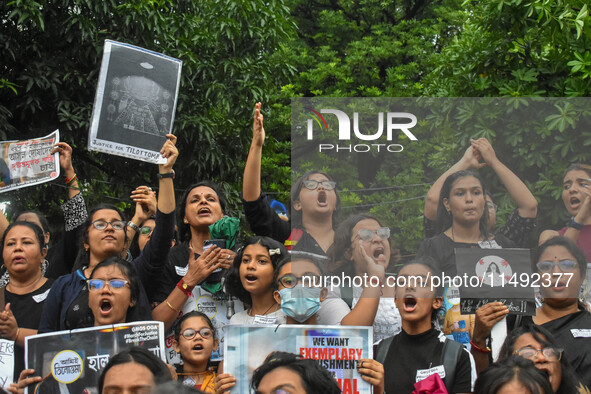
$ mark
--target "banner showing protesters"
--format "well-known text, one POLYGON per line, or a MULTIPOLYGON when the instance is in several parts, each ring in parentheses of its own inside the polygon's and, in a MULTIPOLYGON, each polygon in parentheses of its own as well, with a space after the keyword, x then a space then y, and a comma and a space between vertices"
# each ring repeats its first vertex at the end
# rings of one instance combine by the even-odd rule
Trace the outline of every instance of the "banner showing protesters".
POLYGON ((59 161, 59 153, 51 154, 50 153, 54 146, 59 140, 59 129, 42 138, 19 141, 6 141, 0 142, 1 146, 0 169, 0 193, 11 190, 38 184, 50 181, 58 177, 60 172, 59 161))
POLYGON ((165 135, 172 132, 180 82, 182 62, 168 56, 131 45, 105 39, 103 56, 89 134, 88 149, 148 162, 162 164, 166 162, 161 156, 159 152, 166 139, 165 135))
POLYGON ((45 379, 28 393, 39 392, 72 393, 97 392, 97 384, 99 376, 111 357, 116 354, 133 346, 140 346, 149 350, 164 361, 164 326, 162 322, 146 321, 142 322, 127 323, 42 334, 26 337, 25 342, 25 364, 27 368, 34 369, 38 375, 45 379))
POLYGON ((249 393, 249 386, 253 371, 262 363, 269 353, 276 351, 282 351, 298 354, 303 358, 316 360, 323 367, 330 371, 343 393, 371 393, 371 386, 363 380, 357 371, 357 360, 364 358, 372 358, 373 352, 373 333, 370 327, 355 327, 302 325, 256 326, 231 325, 226 327, 226 334, 224 366, 224 371, 232 374, 236 379, 236 387, 231 390, 241 393, 249 393))
POLYGON ((459 286, 460 294, 460 314, 473 314, 481 306, 491 302, 503 302, 509 309, 509 313, 523 315, 535 315, 535 298, 534 289, 539 288, 547 278, 543 278, 537 273, 531 272, 530 254, 528 249, 492 249, 459 248, 455 249, 458 274, 462 279, 462 286, 459 286))

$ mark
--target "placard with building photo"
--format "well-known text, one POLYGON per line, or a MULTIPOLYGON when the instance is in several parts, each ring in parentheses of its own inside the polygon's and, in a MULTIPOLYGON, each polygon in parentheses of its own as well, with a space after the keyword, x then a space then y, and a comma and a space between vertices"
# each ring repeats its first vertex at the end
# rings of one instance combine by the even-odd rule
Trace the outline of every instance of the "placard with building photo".
POLYGON ((105 39, 103 56, 94 105, 87 149, 159 164, 165 163, 159 152, 166 140, 165 135, 172 132, 180 82, 182 62, 177 59, 139 47, 105 39))

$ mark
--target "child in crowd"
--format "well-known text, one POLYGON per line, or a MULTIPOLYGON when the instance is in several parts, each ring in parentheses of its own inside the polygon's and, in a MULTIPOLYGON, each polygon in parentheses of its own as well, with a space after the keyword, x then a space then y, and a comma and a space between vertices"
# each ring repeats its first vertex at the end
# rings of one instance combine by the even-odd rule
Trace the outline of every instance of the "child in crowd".
POLYGON ((136 310, 137 302, 140 296, 140 288, 141 284, 135 269, 131 263, 117 256, 114 256, 100 262, 93 270, 87 282, 89 293, 89 307, 94 317, 94 326, 98 326, 136 321, 143 319, 136 310))
MULTIPOLYGON (((328 292, 326 288, 322 286, 324 274, 320 263, 311 257, 305 257, 305 255, 293 253, 290 259, 285 260, 280 263, 276 270, 274 283, 276 288, 274 292, 274 297, 277 303, 281 305, 281 309, 286 316, 286 320, 287 324, 317 324, 317 314, 321 309, 321 302, 325 300, 328 292)), ((332 313, 334 312, 329 305, 329 309, 324 311, 326 313, 332 313)), ((338 301, 344 302, 338 298, 338 301)))
POLYGON ((214 371, 208 368, 212 352, 217 349, 219 343, 216 338, 214 326, 210 319, 203 313, 197 311, 193 311, 183 316, 175 327, 175 339, 173 343, 173 347, 176 352, 180 354, 183 362, 182 367, 182 371, 178 374, 185 385, 193 386, 198 389, 206 393, 215 393, 214 385, 216 374, 214 371))
MULTIPOLYGON (((412 261, 401 268, 395 293, 395 302, 402 318, 402 331, 393 337, 388 338, 376 345, 374 356, 383 366, 385 372, 383 386, 386 393, 410 393, 416 388, 416 384, 434 374, 439 374, 449 393, 467 393, 472 392, 473 383, 476 376, 474 362, 469 352, 459 343, 446 339, 442 333, 433 327, 432 322, 443 303, 442 288, 433 288, 431 278, 440 274, 432 258, 424 257, 412 261)), ((359 372, 367 376, 374 376, 376 364, 362 363, 359 372)))
MULTIPOLYGON (((276 268, 273 282, 275 289, 273 295, 277 304, 281 306, 281 311, 285 314, 286 324, 317 324, 317 314, 320 310, 321 302, 326 299, 327 289, 321 285, 323 277, 323 271, 320 263, 308 254, 297 253, 293 252, 290 258, 281 261, 276 268)), ((217 376, 216 389, 217 393, 228 393, 231 388, 235 386, 236 379, 232 374, 222 373, 217 376)), ((329 309, 324 313, 334 313, 329 304, 329 309)), ((345 303, 340 299, 335 299, 341 303, 345 303)), ((339 310, 338 303, 335 309, 339 310)))
POLYGON ((285 315, 281 310, 280 306, 273 297, 274 286, 273 281, 275 270, 281 260, 287 258, 287 251, 282 244, 268 237, 252 237, 247 240, 235 258, 232 266, 228 272, 225 283, 225 289, 228 295, 236 297, 245 304, 251 305, 249 309, 234 314, 230 320, 230 324, 285 324, 285 315))

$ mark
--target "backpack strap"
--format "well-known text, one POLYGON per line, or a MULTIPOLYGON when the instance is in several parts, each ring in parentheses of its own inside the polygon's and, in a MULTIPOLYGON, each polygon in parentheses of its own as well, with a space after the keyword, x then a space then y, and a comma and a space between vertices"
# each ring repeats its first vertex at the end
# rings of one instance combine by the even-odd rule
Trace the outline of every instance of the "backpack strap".
POLYGON ((394 337, 389 337, 379 342, 374 359, 383 365, 385 361, 388 352, 394 337))
POLYGON ((464 347, 461 343, 449 339, 445 339, 441 360, 445 371, 445 377, 444 382, 448 390, 451 391, 453 387, 457 364, 458 364, 464 347))
POLYGON ((284 242, 284 244, 287 250, 292 250, 298 242, 302 237, 304 233, 302 229, 297 228, 293 228, 288 239, 284 242))

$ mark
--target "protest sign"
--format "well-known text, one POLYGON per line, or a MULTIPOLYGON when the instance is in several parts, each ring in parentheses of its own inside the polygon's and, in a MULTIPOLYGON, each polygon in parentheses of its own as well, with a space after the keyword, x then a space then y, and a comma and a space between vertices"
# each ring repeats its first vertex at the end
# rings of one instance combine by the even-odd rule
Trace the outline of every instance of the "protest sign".
POLYGON ((10 385, 13 380, 14 364, 14 342, 10 340, 0 339, 0 389, 6 390, 10 385))
MULTIPOLYGON (((139 346, 149 350, 164 361, 164 326, 162 322, 144 321, 57 332, 30 336, 25 339, 25 364, 27 368, 35 369, 37 375, 44 377, 43 381, 35 387, 36 392, 60 392, 81 393, 85 390, 90 393, 97 392, 97 384, 99 376, 111 357, 116 354, 133 346, 139 346)), ((33 389, 28 390, 32 393, 33 389)))
POLYGON ((343 393, 371 393, 371 386, 363 380, 357 370, 357 360, 364 358, 373 358, 373 332, 371 327, 340 326, 290 325, 270 326, 232 325, 226 327, 226 333, 224 371, 232 374, 236 379, 236 386, 232 390, 241 393, 248 393, 253 371, 262 364, 267 355, 274 351, 282 351, 298 354, 307 359, 314 359, 323 367, 327 368, 335 379, 343 393))
POLYGON ((0 193, 6 191, 38 184, 50 181, 58 177, 60 170, 58 153, 51 155, 50 153, 56 143, 59 142, 59 129, 42 138, 19 141, 6 141, 0 142, 1 146, 0 173, 0 193))
POLYGON ((162 164, 166 162, 159 153, 166 139, 165 135, 172 132, 180 82, 182 61, 138 47, 105 39, 103 56, 89 133, 88 149, 149 162, 162 164))
POLYGON ((455 248, 458 276, 467 279, 461 281, 460 292, 460 309, 462 314, 472 314, 481 306, 491 302, 502 302, 508 307, 511 314, 530 315, 535 315, 535 300, 534 289, 542 285, 543 281, 539 274, 531 272, 530 254, 528 249, 490 249, 468 248, 455 248))

